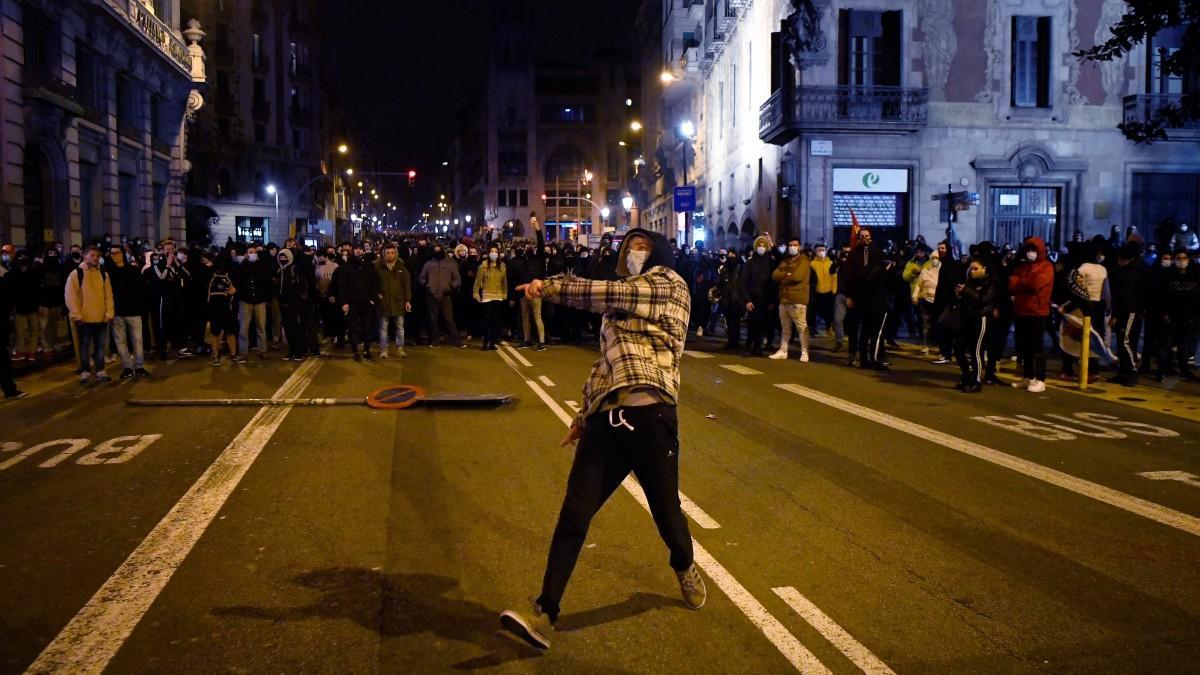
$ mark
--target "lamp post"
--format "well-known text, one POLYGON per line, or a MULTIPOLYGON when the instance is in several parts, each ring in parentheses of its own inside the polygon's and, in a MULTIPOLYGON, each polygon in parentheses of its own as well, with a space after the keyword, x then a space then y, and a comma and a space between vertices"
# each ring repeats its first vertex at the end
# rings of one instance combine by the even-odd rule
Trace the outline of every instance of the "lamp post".
MULTIPOLYGON (((274 197, 275 217, 276 224, 279 222, 279 196, 277 188, 274 184, 268 184, 266 187, 267 194, 274 197)), ((268 235, 268 240, 270 240, 269 228, 268 227, 267 237, 268 235)))
MULTIPOLYGON (((679 124, 679 130, 682 140, 681 145, 683 186, 687 187, 688 183, 687 173, 688 167, 688 159, 687 154, 688 146, 695 137, 696 129, 694 123, 690 120, 685 120, 679 124)), ((684 242, 689 241, 690 235, 691 215, 691 211, 685 211, 685 223, 684 242)))
POLYGON ((621 203, 627 217, 627 229, 632 227, 632 211, 634 200, 631 195, 627 195, 621 199, 621 203))

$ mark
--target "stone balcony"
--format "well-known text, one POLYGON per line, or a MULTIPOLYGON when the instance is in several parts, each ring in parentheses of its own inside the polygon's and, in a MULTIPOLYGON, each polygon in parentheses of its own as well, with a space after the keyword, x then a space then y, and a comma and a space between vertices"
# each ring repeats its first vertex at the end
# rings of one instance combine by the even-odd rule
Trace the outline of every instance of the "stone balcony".
POLYGON ((918 131, 926 126, 928 114, 928 90, 923 88, 836 86, 797 86, 790 96, 786 90, 776 90, 760 108, 760 140, 779 145, 785 144, 801 133, 815 132, 830 133, 865 133, 904 134, 918 131))
MULTIPOLYGON (((1182 94, 1138 94, 1124 97, 1124 123, 1147 123, 1163 117, 1163 110, 1179 107, 1182 101, 1182 94)), ((1168 120, 1165 132, 1167 141, 1200 141, 1200 119, 1192 119, 1173 124, 1168 120)))

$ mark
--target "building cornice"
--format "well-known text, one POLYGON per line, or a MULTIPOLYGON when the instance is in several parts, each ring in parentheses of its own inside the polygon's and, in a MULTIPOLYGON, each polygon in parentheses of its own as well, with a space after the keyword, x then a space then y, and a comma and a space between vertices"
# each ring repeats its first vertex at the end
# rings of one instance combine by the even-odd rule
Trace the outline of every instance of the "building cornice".
POLYGON ((152 52, 168 64, 174 72, 190 81, 191 77, 191 57, 186 43, 180 33, 157 17, 139 0, 85 0, 85 4, 90 4, 99 8, 125 27, 152 52))

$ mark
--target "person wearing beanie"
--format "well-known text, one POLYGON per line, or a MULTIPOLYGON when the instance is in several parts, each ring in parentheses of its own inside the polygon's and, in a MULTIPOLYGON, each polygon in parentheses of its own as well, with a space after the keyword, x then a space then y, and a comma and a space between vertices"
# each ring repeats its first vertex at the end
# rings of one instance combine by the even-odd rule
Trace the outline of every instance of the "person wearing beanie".
POLYGON ((669 565, 675 572, 685 605, 697 611, 705 604, 706 592, 703 579, 694 563, 692 540, 678 494, 680 449, 676 406, 680 387, 680 365, 689 323, 690 297, 686 281, 673 269, 674 255, 664 235, 636 227, 627 233, 618 252, 617 281, 589 280, 567 275, 535 280, 516 289, 531 297, 602 314, 601 354, 584 386, 582 404, 562 445, 578 443, 564 499, 552 539, 541 592, 529 612, 507 610, 500 615, 503 627, 536 648, 547 649, 565 590, 584 544, 591 519, 629 472, 635 473, 660 534, 670 552, 669 565))
POLYGON ((288 350, 283 360, 302 361, 306 358, 308 343, 308 322, 312 321, 309 301, 310 295, 310 286, 296 265, 294 251, 288 248, 279 249, 277 256, 279 285, 278 294, 282 322, 288 350))
POLYGON ((752 253, 739 270, 739 281, 747 319, 747 345, 749 357, 758 357, 763 355, 763 342, 768 332, 768 322, 772 320, 776 302, 774 285, 771 278, 772 267, 769 255, 771 246, 770 239, 764 236, 760 236, 755 239, 752 253))

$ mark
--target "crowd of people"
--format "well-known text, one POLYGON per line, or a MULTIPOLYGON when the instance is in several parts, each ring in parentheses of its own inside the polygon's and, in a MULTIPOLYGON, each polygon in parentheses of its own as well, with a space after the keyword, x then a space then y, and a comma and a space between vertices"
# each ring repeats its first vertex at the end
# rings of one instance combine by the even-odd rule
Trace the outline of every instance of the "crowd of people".
MULTIPOLYGON (((228 241, 222 248, 106 239, 86 247, 53 245, 39 252, 4 245, 0 264, 0 344, 5 345, 0 374, 6 397, 19 396, 6 356, 20 362, 51 358, 64 332, 72 338, 82 383, 109 381, 106 364, 119 361, 121 379, 147 376, 146 352, 163 360, 204 355, 219 367, 225 354, 234 364, 275 351, 287 361, 343 350, 357 361, 406 356, 406 343, 465 348, 470 340, 490 351, 503 339, 533 350, 596 339, 600 316, 526 297, 516 287, 559 274, 617 280, 614 235, 605 233, 596 248, 548 239, 533 216, 533 238, 504 241, 449 240, 424 234, 387 235, 314 248, 288 238, 282 245, 228 241)), ((958 364, 961 390, 970 393, 1000 382, 995 372, 1010 348, 1024 378, 1017 384, 1035 393, 1045 389, 1047 353, 1060 357, 1060 378, 1076 379, 1081 343, 1089 342, 1093 356, 1116 364, 1111 381, 1132 387, 1140 375, 1196 377, 1192 371, 1200 312, 1200 248, 1147 246, 1132 228, 1121 234, 1116 228, 1109 238, 1075 239, 1056 252, 1035 236, 1013 246, 981 242, 960 253, 947 240, 930 247, 923 239, 879 245, 869 229, 859 229, 843 247, 758 237, 748 249, 673 246, 674 265, 693 293, 690 326, 695 335, 725 337, 725 348, 785 360, 797 342, 800 362, 808 362, 810 343, 823 331, 833 353, 845 350, 848 365, 885 371, 902 334, 936 365, 958 364), (1090 320, 1091 335, 1082 334, 1083 316, 1090 320)))

